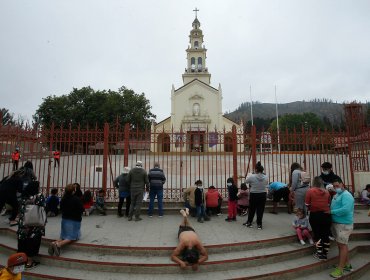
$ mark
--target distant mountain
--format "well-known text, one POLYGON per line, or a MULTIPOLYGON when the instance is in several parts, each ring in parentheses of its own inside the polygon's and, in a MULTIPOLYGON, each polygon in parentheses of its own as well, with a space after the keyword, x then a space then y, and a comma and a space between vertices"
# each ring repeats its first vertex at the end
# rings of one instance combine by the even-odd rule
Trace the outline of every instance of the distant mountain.
MULTIPOLYGON (((308 112, 314 113, 322 119, 338 125, 344 121, 344 105, 339 103, 335 103, 328 101, 298 101, 284 104, 278 104, 278 110, 279 116, 287 114, 300 114, 308 112)), ((265 103, 253 102, 253 118, 257 118, 269 120, 276 118, 276 104, 272 103, 265 103)), ((250 102, 245 102, 240 105, 235 111, 227 113, 226 116, 238 123, 241 119, 245 122, 251 121, 251 106, 250 102)))

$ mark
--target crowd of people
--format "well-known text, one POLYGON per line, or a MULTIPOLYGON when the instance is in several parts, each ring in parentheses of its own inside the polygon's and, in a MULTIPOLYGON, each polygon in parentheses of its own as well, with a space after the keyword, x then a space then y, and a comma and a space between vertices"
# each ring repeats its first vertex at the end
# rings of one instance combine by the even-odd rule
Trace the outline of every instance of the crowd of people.
MULTIPOLYGON (((271 197, 273 205, 270 213, 277 215, 278 204, 282 199, 287 205, 288 213, 296 212, 292 225, 299 241, 303 246, 307 242, 317 248, 314 257, 320 260, 326 260, 330 245, 330 238, 335 238, 339 251, 339 263, 330 276, 339 277, 346 271, 352 270, 348 257, 348 240, 353 228, 354 197, 345 189, 342 179, 333 172, 331 163, 325 162, 321 165, 322 171, 321 175, 311 179, 309 172, 304 170, 298 163, 291 164, 289 182, 269 182, 263 166, 258 161, 252 174, 247 174, 239 189, 232 178, 227 178, 227 222, 237 221, 237 216, 241 217, 246 216, 246 221, 242 224, 248 228, 252 228, 255 215, 257 229, 262 230, 266 199, 271 197)), ((63 197, 59 198, 57 189, 51 189, 50 195, 46 199, 39 191, 39 187, 31 162, 27 161, 21 169, 17 169, 1 181, 0 196, 0 210, 7 203, 12 208, 9 219, 10 226, 18 225, 17 235, 18 239, 18 253, 25 253, 24 269, 30 269, 40 264, 34 257, 38 255, 41 242, 41 237, 45 235, 45 225, 29 225, 24 222, 28 205, 36 205, 44 208, 48 218, 62 215, 60 238, 50 243, 48 250, 50 255, 60 256, 62 247, 79 239, 81 235, 81 223, 83 215, 88 216, 94 211, 101 215, 106 215, 105 196, 104 190, 100 189, 93 192, 89 189, 82 192, 79 183, 68 184, 64 189, 63 197), (22 195, 17 197, 17 193, 22 195)), ((199 223, 210 221, 212 215, 221 216, 223 197, 217 188, 211 184, 206 191, 200 178, 194 185, 183 190, 185 209, 180 211, 183 218, 178 235, 179 243, 171 258, 183 268, 189 265, 195 269, 209 257, 189 221, 188 216, 196 217, 199 223)), ((158 216, 163 218, 163 186, 167 179, 158 162, 148 172, 144 169, 141 161, 137 161, 134 168, 124 167, 123 172, 112 182, 118 191, 119 200, 117 210, 117 217, 127 217, 127 221, 141 221, 141 210, 145 193, 149 195, 148 218, 153 216, 155 198, 158 203, 158 216), (121 210, 126 202, 125 212, 121 210)), ((369 204, 370 185, 367 185, 361 195, 362 202, 369 204)))

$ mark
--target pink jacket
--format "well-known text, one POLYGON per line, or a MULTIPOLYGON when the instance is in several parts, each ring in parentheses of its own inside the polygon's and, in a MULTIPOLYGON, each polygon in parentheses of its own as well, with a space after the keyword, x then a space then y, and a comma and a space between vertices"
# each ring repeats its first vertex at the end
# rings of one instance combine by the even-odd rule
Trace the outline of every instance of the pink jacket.
POLYGON ((249 206, 249 190, 240 190, 240 192, 238 194, 238 199, 237 204, 240 205, 245 206, 249 206))

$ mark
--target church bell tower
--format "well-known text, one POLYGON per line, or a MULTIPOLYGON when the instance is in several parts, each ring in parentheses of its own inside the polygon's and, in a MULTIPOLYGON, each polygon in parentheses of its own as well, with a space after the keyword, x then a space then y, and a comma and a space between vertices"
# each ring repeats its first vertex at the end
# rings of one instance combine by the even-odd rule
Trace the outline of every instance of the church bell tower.
POLYGON ((197 17, 197 11, 200 11, 195 8, 195 18, 192 24, 192 29, 189 36, 190 41, 189 42, 190 44, 186 50, 187 54, 187 67, 185 68, 185 72, 182 76, 184 85, 190 82, 195 79, 197 79, 209 85, 210 85, 210 79, 211 75, 208 73, 208 69, 206 66, 206 54, 207 50, 203 43, 203 34, 200 28, 200 23, 197 17))

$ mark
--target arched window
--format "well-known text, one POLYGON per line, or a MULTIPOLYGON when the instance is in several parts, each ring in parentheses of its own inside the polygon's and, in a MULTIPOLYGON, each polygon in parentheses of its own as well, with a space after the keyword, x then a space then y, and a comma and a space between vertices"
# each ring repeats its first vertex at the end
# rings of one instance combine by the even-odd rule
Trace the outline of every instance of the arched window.
POLYGON ((194 48, 196 48, 196 50, 199 46, 199 45, 198 41, 194 41, 194 48))
POLYGON ((193 56, 191 59, 191 69, 193 73, 195 69, 195 59, 193 56))
POLYGON ((200 57, 198 57, 198 68, 199 70, 202 69, 202 58, 200 57))

